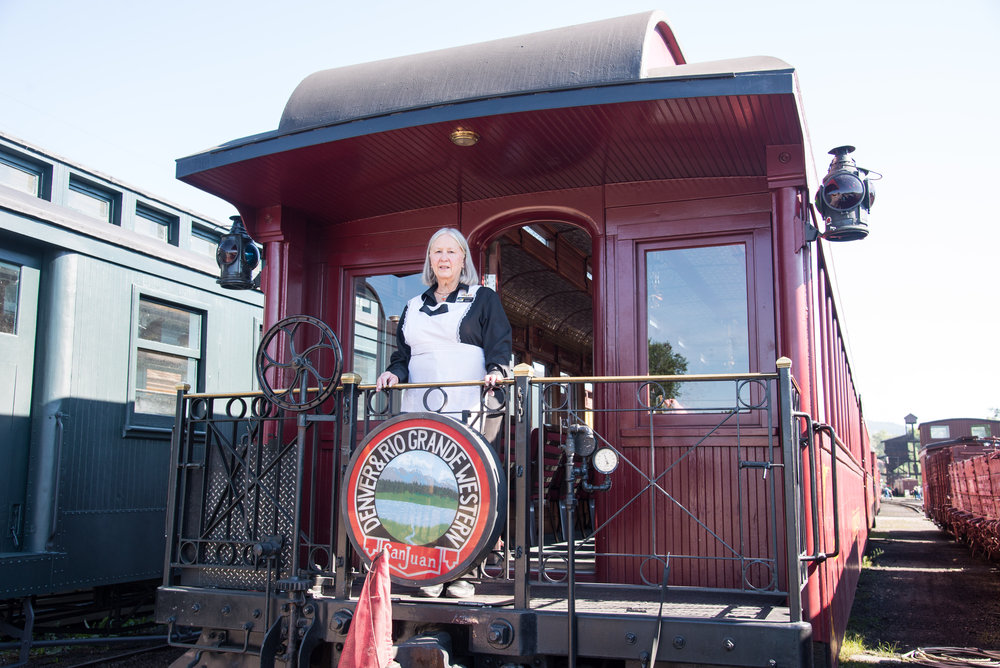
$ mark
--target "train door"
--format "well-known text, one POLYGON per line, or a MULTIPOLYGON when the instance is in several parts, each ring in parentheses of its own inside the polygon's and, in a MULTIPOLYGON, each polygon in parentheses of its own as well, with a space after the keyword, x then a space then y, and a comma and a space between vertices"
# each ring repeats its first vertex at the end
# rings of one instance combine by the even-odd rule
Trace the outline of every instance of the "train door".
MULTIPOLYGON (((600 553, 674 555, 670 562, 670 584, 716 588, 763 589, 781 581, 778 576, 782 557, 776 537, 781 529, 778 477, 766 472, 779 462, 772 438, 776 403, 764 399, 775 396, 766 384, 740 380, 749 373, 774 372, 776 355, 771 258, 770 216, 765 198, 739 201, 698 199, 698 217, 687 218, 683 205, 674 214, 666 204, 609 213, 608 235, 615 237, 608 254, 609 296, 624 314, 613 323, 617 346, 609 375, 685 375, 708 379, 637 386, 623 384, 598 397, 619 409, 607 429, 625 463, 614 487, 598 499, 598 509, 626 510, 597 537, 600 553), (765 472, 748 473, 757 465, 765 472)), ((613 556, 607 568, 634 581, 657 582, 659 575, 648 564, 613 556)))
MULTIPOLYGON (((581 228, 560 222, 540 220, 527 225, 508 229, 492 237, 472 242, 471 252, 485 284, 498 292, 513 333, 513 364, 529 363, 537 377, 586 376, 594 373, 594 316, 591 260, 593 243, 589 234, 581 228)), ((369 384, 387 367, 396 342, 395 329, 406 301, 426 289, 421 280, 421 258, 417 255, 406 262, 382 267, 361 267, 347 272, 352 288, 350 347, 348 367, 362 376, 362 383, 369 384)), ((534 428, 551 427, 558 433, 559 425, 548 424, 542 416, 539 396, 534 394, 535 404, 531 412, 534 428)), ((575 406, 589 406, 592 402, 591 388, 572 385, 575 406)), ((558 529, 558 511, 545 512, 547 534, 558 529)), ((565 398, 549 393, 545 399, 559 406, 565 398)))
POLYGON ((0 249, 0 380, 0 462, 0 517, 3 523, 0 538, 0 553, 18 552, 23 549, 26 508, 26 487, 31 427, 31 406, 39 281, 39 264, 35 258, 0 249))
MULTIPOLYGON (((487 284, 496 289, 512 327, 514 364, 529 364, 536 378, 552 378, 590 376, 594 373, 594 321, 592 259, 593 242, 587 231, 569 224, 542 219, 520 227, 506 230, 482 244, 483 271, 487 284)), ((568 527, 561 502, 563 478, 557 473, 565 462, 559 442, 571 406, 575 415, 593 425, 593 385, 555 382, 546 384, 546 390, 531 393, 531 448, 538 446, 530 479, 532 500, 528 506, 532 546, 565 540, 568 527)), ((593 561, 582 557, 576 561, 580 572, 591 570, 593 561)), ((579 506, 589 508, 592 504, 584 503, 579 506)))

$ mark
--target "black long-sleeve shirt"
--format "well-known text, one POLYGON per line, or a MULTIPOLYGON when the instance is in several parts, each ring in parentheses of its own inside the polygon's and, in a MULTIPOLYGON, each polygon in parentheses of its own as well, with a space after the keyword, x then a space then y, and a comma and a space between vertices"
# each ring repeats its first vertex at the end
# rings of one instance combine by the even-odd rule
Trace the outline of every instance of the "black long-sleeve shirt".
MULTIPOLYGON (((478 286, 472 290, 467 284, 461 284, 441 304, 437 304, 434 293, 436 285, 409 301, 404 309, 397 327, 397 350, 392 354, 388 370, 398 377, 400 382, 410 382, 410 362, 413 354, 411 343, 418 347, 424 334, 420 318, 408 317, 412 308, 429 318, 455 316, 464 311, 455 333, 454 343, 476 346, 483 351, 486 372, 497 371, 506 376, 512 350, 512 337, 511 328, 497 293, 489 288, 478 286)), ((421 378, 412 382, 442 382, 464 380, 478 380, 478 378, 458 378, 451 375, 449 365, 442 364, 435 367, 440 370, 435 378, 421 378)))

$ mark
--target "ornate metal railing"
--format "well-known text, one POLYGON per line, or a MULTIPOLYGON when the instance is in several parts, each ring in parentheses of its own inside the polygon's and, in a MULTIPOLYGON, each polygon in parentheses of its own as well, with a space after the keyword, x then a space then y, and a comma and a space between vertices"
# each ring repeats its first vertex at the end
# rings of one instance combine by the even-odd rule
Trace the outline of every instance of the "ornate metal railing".
MULTIPOLYGON (((534 378, 528 372, 506 382, 484 401, 485 413, 452 415, 475 424, 493 422, 494 442, 506 473, 511 512, 500 557, 482 574, 513 583, 516 603, 528 606, 531 582, 593 582, 644 585, 660 585, 669 569, 670 584, 778 593, 796 589, 794 576, 780 577, 800 550, 796 535, 798 503, 784 504, 785 496, 799 498, 797 488, 784 485, 783 467, 798 457, 791 419, 778 413, 782 391, 792 400, 787 369, 783 374, 746 374, 729 376, 534 378), (727 387, 728 401, 686 410, 662 402, 662 385, 679 382, 727 387), (616 453, 620 463, 611 475, 598 474, 578 443, 583 437, 616 453)), ((166 583, 253 590, 304 589, 318 577, 334 583, 338 594, 346 596, 361 564, 350 548, 339 511, 340 483, 349 455, 368 432, 395 415, 399 389, 427 392, 426 406, 448 412, 438 399, 440 386, 404 386, 382 393, 348 375, 314 407, 298 412, 274 405, 264 393, 221 396, 179 392, 174 441, 166 583)))
MULTIPOLYGON (((669 406, 661 398, 663 385, 680 381, 675 377, 531 379, 530 392, 538 395, 539 422, 557 428, 528 447, 534 462, 546 457, 546 447, 566 468, 566 440, 573 440, 573 426, 593 424, 597 445, 612 449, 620 461, 616 473, 588 482, 587 460, 581 461, 572 486, 564 483, 574 473, 567 467, 562 477, 563 490, 549 496, 561 504, 560 524, 571 522, 570 509, 580 521, 555 535, 563 540, 547 545, 541 522, 534 533, 540 537, 538 577, 559 580, 559 566, 549 567, 567 560, 565 545, 571 536, 578 555, 581 547, 591 547, 599 561, 618 564, 614 569, 597 569, 596 578, 605 570, 613 570, 630 583, 658 585, 669 562, 682 585, 721 586, 751 591, 775 591, 783 588, 778 579, 779 550, 778 485, 781 477, 770 473, 782 467, 776 428, 774 376, 754 375, 735 377, 686 377, 684 383, 726 386, 731 401, 694 409, 669 406), (593 386, 595 393, 616 397, 614 401, 581 407, 575 386, 593 386), (684 562, 716 562, 710 569, 684 562), (635 540, 627 534, 638 532, 645 540, 635 540)), ((546 484, 541 471, 535 485, 546 484)))

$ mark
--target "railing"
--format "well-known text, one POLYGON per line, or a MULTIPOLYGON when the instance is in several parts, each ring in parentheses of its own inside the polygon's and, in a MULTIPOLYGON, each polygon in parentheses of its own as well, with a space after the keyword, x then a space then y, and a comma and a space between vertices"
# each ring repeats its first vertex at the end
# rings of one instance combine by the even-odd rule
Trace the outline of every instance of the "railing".
MULTIPOLYGON (((451 416, 497 433, 493 442, 505 470, 510 511, 499 563, 485 568, 485 576, 512 583, 516 606, 530 607, 532 583, 609 584, 638 587, 672 585, 789 595, 792 621, 797 621, 800 567, 787 568, 802 554, 800 469, 790 371, 780 364, 778 373, 700 376, 536 378, 522 371, 485 399, 483 413, 451 416), (664 385, 677 382, 725 387, 727 399, 695 409, 673 407, 661 399, 664 385), (576 443, 580 433, 618 454, 620 464, 609 476, 598 474, 576 443)), ((296 414, 275 407, 260 394, 212 395, 179 392, 168 522, 169 538, 165 583, 247 590, 304 589, 318 577, 335 583, 337 596, 349 596, 351 579, 362 574, 339 511, 340 485, 350 454, 368 432, 395 415, 399 390, 426 392, 426 407, 448 414, 437 385, 403 385, 381 393, 346 373, 341 386, 319 408, 296 414)))
POLYGON ((300 571, 330 574, 337 551, 330 537, 336 535, 335 515, 314 512, 321 507, 335 508, 335 486, 320 494, 321 449, 316 447, 321 424, 330 424, 338 441, 346 418, 353 410, 347 405, 353 394, 341 391, 322 407, 306 417, 274 406, 260 392, 230 395, 191 394, 178 390, 178 405, 172 445, 172 478, 169 491, 167 523, 171 530, 167 559, 167 582, 179 580, 189 585, 265 590, 277 580, 296 577, 300 571))

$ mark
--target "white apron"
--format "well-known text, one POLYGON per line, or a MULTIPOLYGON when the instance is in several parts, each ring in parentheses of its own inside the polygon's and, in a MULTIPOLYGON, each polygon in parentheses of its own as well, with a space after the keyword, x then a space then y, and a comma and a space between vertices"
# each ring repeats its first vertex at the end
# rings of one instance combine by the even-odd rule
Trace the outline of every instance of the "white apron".
MULTIPOLYGON (((448 382, 453 381, 481 381, 486 374, 484 350, 480 347, 459 342, 459 326, 472 304, 479 286, 469 287, 468 292, 460 292, 455 303, 445 302, 438 304, 432 316, 420 310, 424 303, 422 294, 410 300, 402 327, 411 354, 408 365, 410 383, 448 382)), ((459 420, 464 409, 478 414, 482 409, 481 400, 482 386, 477 385, 465 387, 451 387, 429 390, 422 388, 405 390, 402 399, 402 411, 409 412, 432 410, 451 414, 459 420), (447 397, 446 403, 442 408, 442 390, 447 397)))

